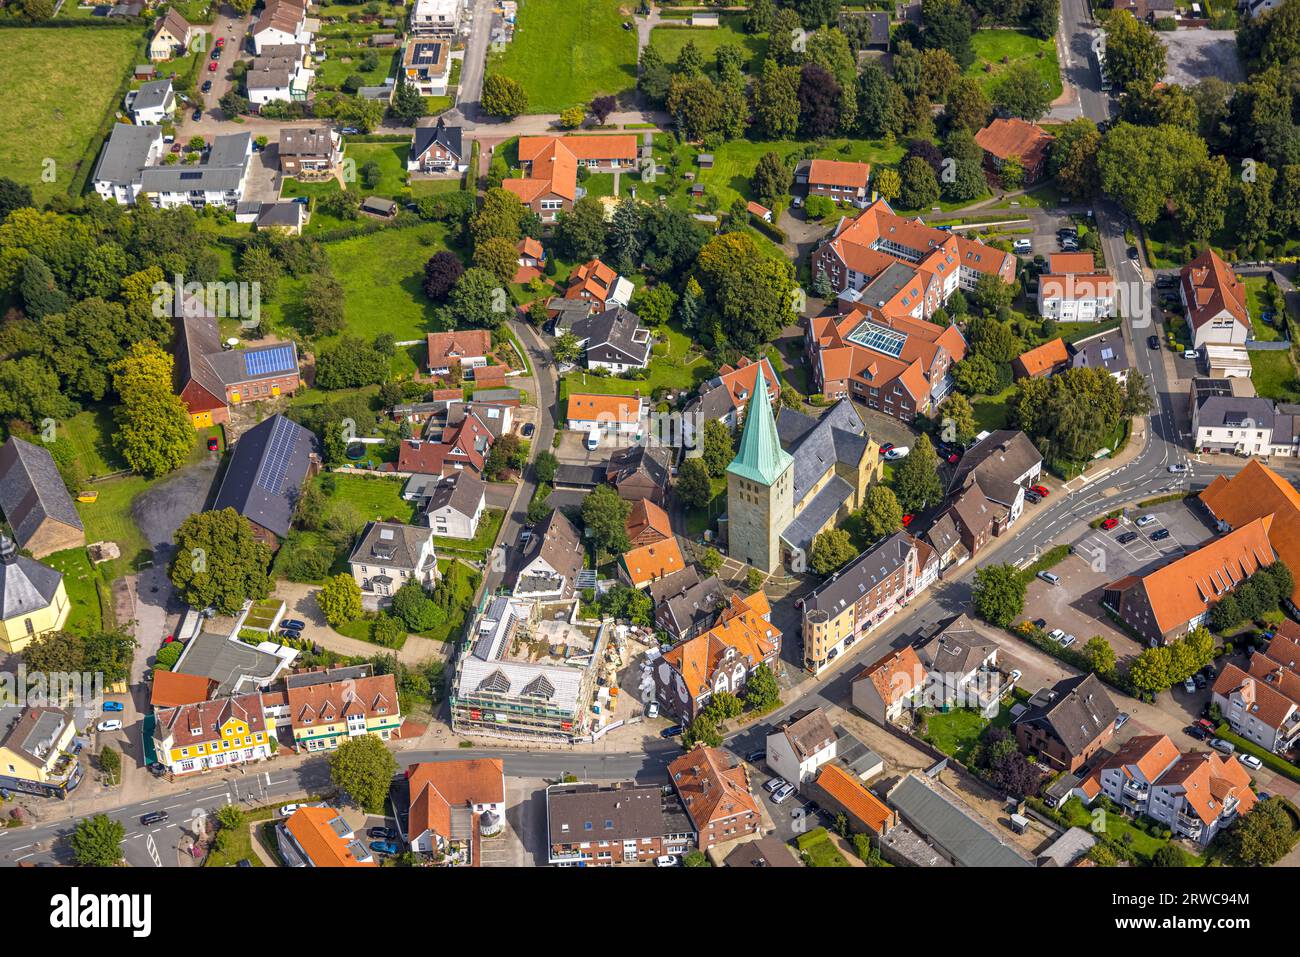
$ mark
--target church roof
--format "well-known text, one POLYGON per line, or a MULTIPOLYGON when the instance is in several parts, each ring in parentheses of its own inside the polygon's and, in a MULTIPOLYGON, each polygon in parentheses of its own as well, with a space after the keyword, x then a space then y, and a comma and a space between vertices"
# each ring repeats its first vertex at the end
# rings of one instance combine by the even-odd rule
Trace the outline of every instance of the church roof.
POLYGON ((749 480, 770 486, 792 465, 793 459, 781 446, 762 369, 759 368, 755 388, 744 423, 738 454, 728 467, 728 472, 749 480))

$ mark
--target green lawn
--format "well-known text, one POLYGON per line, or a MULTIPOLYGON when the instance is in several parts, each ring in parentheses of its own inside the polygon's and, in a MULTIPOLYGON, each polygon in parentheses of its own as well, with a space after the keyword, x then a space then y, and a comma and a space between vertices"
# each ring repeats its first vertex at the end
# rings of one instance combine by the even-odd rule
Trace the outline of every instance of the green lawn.
POLYGON ((990 722, 973 709, 954 709, 946 713, 929 713, 926 718, 927 733, 923 739, 938 749, 964 763, 969 761, 981 735, 990 722))
POLYGON ((144 60, 141 31, 133 29, 71 27, 57 28, 6 29, 0 32, 0 87, 6 98, 5 121, 0 131, 0 168, 6 176, 31 187, 38 204, 69 188, 81 162, 94 163, 97 157, 85 156, 132 66, 144 60))
POLYGON ((508 76, 519 82, 529 94, 529 113, 558 113, 567 107, 589 103, 596 95, 620 93, 635 86, 637 67, 636 31, 622 29, 622 22, 631 16, 620 13, 620 8, 632 9, 618 0, 529 0, 520 5, 515 35, 504 51, 490 54, 487 73, 508 76))
POLYGON ((994 431, 1005 427, 1008 420, 1007 403, 1014 391, 1014 385, 1003 392, 992 396, 982 396, 972 399, 972 405, 976 420, 981 430, 994 431))
POLYGON ((112 409, 106 405, 100 405, 78 413, 60 424, 57 438, 67 438, 72 445, 87 477, 93 477, 124 469, 125 465, 110 441, 115 428, 112 409))
POLYGON ((796 842, 809 867, 847 867, 851 866, 836 846, 832 843, 825 827, 819 827, 798 837, 796 842))
POLYGON ((991 92, 1001 74, 1020 62, 1031 62, 1048 84, 1052 99, 1059 97, 1063 91, 1054 37, 1041 40, 1025 32, 1008 29, 977 30, 971 39, 976 55, 975 62, 966 70, 967 74, 976 77, 986 92, 991 92), (1009 58, 1006 64, 1002 63, 1003 56, 1009 58))
POLYGON ((442 537, 435 537, 434 542, 435 551, 440 555, 451 553, 475 560, 482 560, 495 543, 503 521, 505 513, 503 509, 485 508, 475 536, 472 540, 442 537))
POLYGON ((768 36, 745 33, 743 29, 743 15, 736 14, 721 15, 719 26, 715 28, 701 28, 658 26, 651 31, 650 44, 658 50, 670 65, 676 62, 681 50, 688 42, 692 42, 702 55, 708 72, 712 75, 716 70, 715 62, 717 49, 727 43, 738 47, 748 54, 747 71, 756 73, 768 52, 768 36))
POLYGON ((1269 310, 1264 304, 1266 290, 1269 284, 1268 277, 1261 275, 1240 277, 1246 292, 1247 305, 1250 316, 1254 338, 1261 341, 1276 341, 1282 338, 1276 326, 1268 324, 1263 320, 1262 313, 1269 310))
MULTIPOLYGON (((1148 862, 1158 849, 1170 841, 1166 839, 1155 837, 1135 826, 1132 819, 1121 813, 1109 813, 1104 816, 1107 836, 1126 846, 1143 862, 1148 862)), ((1072 826, 1091 830, 1094 820, 1092 814, 1078 798, 1071 798, 1061 808, 1061 812, 1072 826)), ((1201 855, 1189 852, 1184 841, 1179 845, 1184 852, 1189 866, 1202 866, 1205 862, 1201 855)))
POLYGON ((394 49, 375 49, 364 47, 330 45, 328 49, 329 58, 317 66, 316 80, 320 86, 338 89, 350 75, 359 75, 363 80, 363 86, 381 86, 388 77, 393 74, 399 51, 394 49), (377 63, 373 70, 363 70, 363 59, 368 52, 374 52, 377 57, 377 63))
MULTIPOLYGON (((415 512, 414 504, 401 498, 401 490, 405 484, 403 480, 354 475, 343 473, 330 473, 328 478, 333 480, 334 493, 327 493, 328 509, 332 510, 338 503, 346 503, 356 508, 363 520, 392 520, 409 524, 413 520, 415 512)), ((323 475, 315 478, 314 482, 323 488, 327 477, 323 475)))
POLYGON ((63 574, 64 585, 72 608, 63 630, 80 634, 87 634, 100 628, 102 623, 99 595, 96 585, 96 572, 90 561, 85 548, 78 547, 49 555, 42 561, 63 574))
POLYGON ((1260 397, 1289 402, 1300 401, 1300 385, 1297 381, 1296 369, 1288 351, 1250 351, 1252 369, 1251 379, 1260 397))
POLYGON ((365 195, 375 195, 395 199, 399 198, 406 187, 407 176, 406 161, 410 148, 410 143, 405 141, 400 143, 354 143, 347 146, 346 156, 356 162, 357 180, 348 187, 365 195), (362 180, 362 168, 372 161, 377 164, 381 172, 381 179, 373 186, 365 186, 362 180))

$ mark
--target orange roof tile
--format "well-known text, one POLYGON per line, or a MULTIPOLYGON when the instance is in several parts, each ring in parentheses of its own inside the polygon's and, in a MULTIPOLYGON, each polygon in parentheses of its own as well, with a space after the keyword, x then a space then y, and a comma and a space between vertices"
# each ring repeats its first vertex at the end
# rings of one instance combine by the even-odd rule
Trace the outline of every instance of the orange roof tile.
POLYGON ((341 838, 330 825, 331 821, 340 816, 338 811, 329 807, 301 807, 286 820, 285 826, 316 867, 376 867, 375 861, 360 861, 353 856, 345 839, 341 838))
POLYGON ((670 537, 664 540, 633 549, 623 554, 620 560, 633 586, 638 588, 683 569, 685 565, 676 537, 670 537))
POLYGON ((206 701, 216 683, 204 676, 180 674, 176 672, 157 670, 152 680, 151 703, 155 709, 175 707, 206 701))
MULTIPOLYGON (((1273 515, 1269 534, 1276 552, 1289 568, 1300 569, 1300 493, 1290 483, 1256 459, 1252 459, 1234 477, 1217 476, 1201 494, 1200 499, 1213 516, 1235 529, 1263 516, 1273 515)), ((1294 604, 1300 605, 1300 577, 1290 597, 1294 604)))
POLYGON ((974 140, 982 149, 1001 160, 1017 157, 1027 169, 1035 167, 1044 157, 1053 137, 1038 126, 1015 117, 1007 118, 998 117, 975 134, 974 140))
POLYGON ((635 543, 644 536, 648 538, 652 536, 661 541, 672 536, 671 526, 667 512, 649 499, 638 499, 633 504, 625 524, 628 540, 635 543))
POLYGON ((896 813, 868 791, 861 781, 848 773, 839 764, 827 763, 820 768, 816 783, 848 812, 878 836, 897 823, 896 813))
POLYGON ((751 814, 756 818, 761 817, 761 812, 749 790, 747 775, 743 767, 732 763, 726 754, 720 750, 697 745, 695 749, 679 757, 669 765, 669 774, 687 812, 698 831, 706 831, 710 823, 720 822, 744 814, 751 814))
POLYGON ((628 396, 576 393, 572 393, 568 396, 566 418, 581 421, 606 421, 629 424, 639 421, 641 404, 639 398, 628 396))
POLYGON ((808 180, 809 185, 821 185, 845 187, 857 189, 867 187, 871 168, 869 163, 813 159, 809 167, 808 180))
POLYGON ((1140 770, 1144 780, 1149 783, 1157 780, 1161 774, 1178 760, 1179 753, 1175 745, 1165 734, 1136 736, 1127 742, 1102 765, 1107 769, 1124 768, 1135 766, 1140 770))
POLYGON ((296 730, 315 724, 340 722, 350 715, 362 715, 367 718, 383 715, 398 716, 400 711, 394 675, 385 674, 360 678, 328 682, 301 687, 289 688, 287 693, 292 726, 296 730))
POLYGON ((707 692, 717 667, 729 650, 733 650, 746 660, 751 669, 777 652, 782 633, 764 617, 770 614, 770 603, 761 590, 743 598, 733 594, 726 608, 720 613, 718 622, 706 632, 678 643, 664 653, 664 658, 682 677, 688 689, 697 697, 707 692))
POLYGON ((1180 276, 1183 295, 1189 307, 1188 317, 1194 327, 1199 327, 1221 313, 1227 312, 1239 323, 1249 329, 1250 324, 1244 287, 1231 268, 1212 250, 1208 248, 1182 269, 1180 276))
POLYGON ((1069 361, 1069 355, 1062 338, 1058 337, 1026 351, 1015 360, 1026 376, 1034 377, 1049 371, 1060 365, 1069 361))
POLYGON ((874 685, 878 693, 887 706, 910 694, 917 688, 924 685, 927 678, 927 672, 912 646, 908 645, 889 653, 867 666, 852 681, 868 680, 874 685))
POLYGON ((410 765, 406 772, 410 802, 407 839, 412 842, 427 830, 445 839, 450 837, 451 807, 478 804, 504 804, 503 761, 499 758, 429 762, 410 765))
POLYGON ((1096 269, 1094 254, 1090 252, 1060 252, 1049 254, 1048 259, 1048 274, 1065 275, 1073 273, 1093 273, 1096 269))
POLYGON ((1249 674, 1233 664, 1227 664, 1213 684, 1213 692, 1226 698, 1239 693, 1252 717, 1274 730, 1281 728, 1296 708, 1296 702, 1266 682, 1249 674))

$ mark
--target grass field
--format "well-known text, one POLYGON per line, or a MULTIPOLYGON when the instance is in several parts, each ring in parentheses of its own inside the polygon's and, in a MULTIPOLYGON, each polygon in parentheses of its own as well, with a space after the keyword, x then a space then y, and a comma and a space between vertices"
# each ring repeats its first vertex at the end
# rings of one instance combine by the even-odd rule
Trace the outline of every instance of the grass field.
POLYGON ((768 38, 764 35, 749 34, 742 31, 743 16, 738 14, 720 16, 720 23, 717 28, 657 27, 651 31, 650 44, 658 50, 669 64, 675 63, 680 52, 687 42, 692 42, 703 56, 707 71, 712 75, 716 72, 715 57, 717 49, 725 44, 730 44, 740 48, 749 55, 747 70, 755 74, 768 51, 768 38))
POLYGON ((990 92, 998 79, 1006 70, 1020 62, 1030 62, 1048 84, 1052 100, 1062 95, 1062 85, 1056 47, 1054 39, 1041 40, 1021 31, 1006 29, 977 30, 971 39, 977 58, 966 73, 978 79, 986 92, 990 92), (1008 58, 1008 63, 1002 64, 1003 57, 1008 58))
POLYGON ((340 45, 328 47, 329 58, 317 66, 317 83, 328 88, 340 88, 348 77, 355 74, 363 78, 363 86, 381 86, 386 78, 393 74, 399 51, 340 45), (365 71, 362 67, 364 56, 372 51, 378 56, 375 69, 365 71))
POLYGON ((140 53, 141 34, 135 30, 73 27, 57 29, 6 29, 0 32, 0 87, 6 98, 5 121, 0 130, 0 168, 5 175, 31 187, 38 204, 69 188, 79 164, 118 90, 134 64, 144 58, 140 53))
POLYGON ((796 843, 808 866, 813 867, 847 867, 851 866, 831 840, 825 827, 819 827, 798 837, 796 843))
POLYGON ((409 142, 395 143, 365 143, 349 144, 346 155, 356 163, 357 180, 348 187, 367 196, 374 195, 397 199, 406 188, 406 161, 410 148, 409 142), (379 181, 373 186, 366 186, 362 181, 362 168, 371 161, 376 163, 381 173, 379 181))
POLYGON ((927 732, 924 739, 943 752, 956 758, 964 763, 969 761, 981 734, 988 725, 988 721, 974 709, 952 709, 946 713, 933 713, 926 716, 927 732))
POLYGON ((1264 321, 1262 315, 1267 309, 1264 296, 1269 283, 1267 276, 1258 275, 1240 277, 1245 289, 1248 309, 1250 316, 1254 338, 1261 341, 1276 341, 1283 338, 1277 327, 1264 321))
POLYGON ((99 596, 96 584, 96 573, 84 548, 78 547, 48 555, 43 562, 61 572, 71 608, 64 630, 78 634, 88 634, 99 629, 102 625, 99 596))
POLYGON ((1300 385, 1297 381, 1297 371, 1288 351, 1251 351, 1250 356, 1252 367, 1251 379, 1259 396, 1265 398, 1286 402, 1300 402, 1300 385))
POLYGON ((439 555, 454 554, 478 561, 482 560, 495 543, 504 519, 504 509, 484 508, 475 537, 471 540, 443 537, 434 537, 434 548, 439 555))
MULTIPOLYGON (((330 473, 334 486, 334 493, 327 493, 328 509, 332 510, 336 503, 347 503, 355 507, 363 520, 394 520, 404 523, 410 523, 414 516, 414 505, 401 498, 401 491, 404 484, 403 480, 330 473)), ((314 481, 320 485, 326 476, 318 476, 314 481)))
POLYGON ((520 5, 515 36, 503 52, 491 54, 486 73, 505 75, 519 82, 529 94, 529 113, 558 113, 567 107, 589 103, 596 95, 621 93, 634 87, 637 70, 637 32, 622 28, 621 0, 530 0, 520 5))

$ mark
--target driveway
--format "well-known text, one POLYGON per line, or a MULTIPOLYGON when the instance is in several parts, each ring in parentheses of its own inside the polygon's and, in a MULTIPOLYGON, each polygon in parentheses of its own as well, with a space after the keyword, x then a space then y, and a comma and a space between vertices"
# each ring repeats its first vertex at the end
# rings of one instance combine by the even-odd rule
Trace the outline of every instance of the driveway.
MULTIPOLYGON (((316 599, 317 586, 283 581, 277 583, 272 596, 286 603, 286 617, 297 618, 305 622, 303 637, 339 654, 369 658, 392 650, 383 646, 339 634, 326 622, 316 599)), ((442 642, 416 635, 409 635, 402 648, 395 653, 399 661, 409 666, 417 666, 432 660, 445 660, 452 649, 442 642)))

